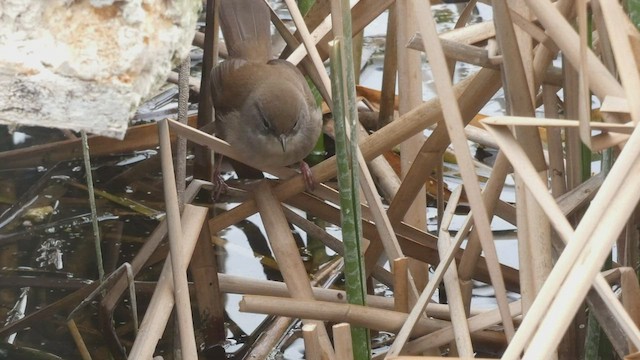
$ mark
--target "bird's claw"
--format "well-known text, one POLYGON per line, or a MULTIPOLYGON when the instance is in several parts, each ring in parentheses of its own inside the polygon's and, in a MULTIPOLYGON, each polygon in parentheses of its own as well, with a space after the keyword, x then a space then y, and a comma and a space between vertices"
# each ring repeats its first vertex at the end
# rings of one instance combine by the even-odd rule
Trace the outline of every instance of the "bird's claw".
POLYGON ((223 177, 219 174, 214 174, 213 179, 213 186, 212 199, 213 201, 217 201, 223 193, 225 193, 228 191, 229 187, 226 183, 223 177))
POLYGON ((316 182, 313 176, 313 174, 309 166, 305 161, 301 161, 300 164, 300 170, 302 175, 305 182, 305 187, 306 191, 311 192, 315 189, 315 186, 316 182))

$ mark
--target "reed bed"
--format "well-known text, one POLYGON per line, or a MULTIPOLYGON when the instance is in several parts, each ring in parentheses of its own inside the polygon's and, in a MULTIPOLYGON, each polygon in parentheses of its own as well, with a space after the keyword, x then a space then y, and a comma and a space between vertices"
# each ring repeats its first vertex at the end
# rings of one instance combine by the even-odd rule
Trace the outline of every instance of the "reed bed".
MULTIPOLYGON (((198 90, 201 100, 198 119, 187 119, 185 106, 181 107, 181 121, 165 120, 157 122, 167 214, 127 268, 134 278, 154 254, 167 259, 133 343, 123 347, 113 327, 113 310, 132 281, 120 273, 106 283, 100 307, 102 331, 115 359, 151 359, 175 309, 177 334, 175 341, 185 359, 214 358, 206 352, 225 341, 223 293, 243 294, 240 311, 272 315, 273 319, 245 359, 265 358, 283 335, 300 318, 307 359, 422 359, 449 358, 562 359, 598 358, 635 359, 640 348, 640 289, 638 281, 638 216, 640 165, 640 72, 640 34, 622 4, 613 0, 534 0, 486 1, 492 8, 493 20, 474 24, 467 23, 476 1, 469 1, 453 29, 438 34, 428 1, 358 0, 316 0, 306 15, 301 14, 294 0, 285 1, 297 30, 292 33, 272 11, 272 22, 287 45, 281 56, 304 70, 325 102, 326 124, 354 115, 357 104, 374 111, 376 128, 355 122, 335 134, 325 125, 325 134, 343 137, 351 145, 353 187, 360 193, 357 224, 363 283, 373 279, 392 290, 392 298, 367 294, 358 305, 350 301, 348 292, 320 287, 330 273, 344 271, 343 255, 354 249, 291 209, 296 208, 330 224, 342 226, 341 193, 332 185, 339 172, 335 155, 310 168, 318 186, 309 192, 301 175, 290 168, 267 168, 201 128, 211 120, 208 75, 203 75, 200 85, 180 71, 181 91, 198 90), (264 281, 218 273, 212 246, 219 231, 259 213, 284 282, 264 281), (356 89, 353 74, 344 63, 331 66, 346 83, 332 84, 326 64, 335 45, 343 62, 360 64, 341 42, 356 35, 385 10, 389 13, 381 91, 373 96, 356 89), (248 185, 240 205, 212 217, 204 207, 190 205, 199 190, 208 188, 210 151, 244 163, 277 177, 248 185), (325 271, 310 280, 290 229, 291 222, 340 256, 325 271), (497 216, 517 226, 518 269, 500 263, 491 221, 497 216), (174 171, 171 143, 177 137, 196 149, 195 181, 175 184, 176 174, 185 174, 184 162, 174 171), (392 341, 364 357, 352 327, 393 333, 392 341), (471 292, 476 280, 492 285, 497 306, 489 310, 472 307, 471 292), (468 143, 495 148, 496 156, 487 179, 478 177, 478 164, 468 143), (448 192, 443 177, 444 157, 454 154, 462 184, 448 192), (434 178, 438 231, 427 232, 427 185, 434 178), (438 97, 423 101, 421 59, 426 54, 438 97), (480 112, 501 88, 505 93, 506 113, 485 119, 480 112), (507 177, 515 176, 516 200, 511 204, 499 199, 507 177), (474 74, 454 83, 452 72, 458 62, 478 66, 474 74), (604 160, 599 173, 592 175, 591 158, 601 153, 604 160), (398 148, 401 168, 395 172, 387 157, 398 148), (169 238, 169 252, 155 253, 164 236, 169 238), (437 289, 446 294, 446 304, 433 301, 437 289), (452 232, 453 216, 463 216, 462 225, 452 232), (596 330, 587 336, 581 329, 589 322, 596 330), (203 329, 204 337, 196 338, 194 327, 203 329)), ((206 9, 206 31, 195 39, 204 45, 203 74, 208 74, 224 46, 218 43, 217 2, 209 0, 206 9)), ((70 308, 97 289, 95 283, 0 330, 1 336, 12 334, 52 312, 70 308)), ((19 164, 44 156, 50 149, 45 146, 17 153, 0 153, 0 159, 19 164)), ((67 324, 83 358, 91 358, 78 327, 72 318, 67 324)), ((93 151, 103 151, 113 145, 91 138, 93 151)), ((121 148, 147 146, 155 142, 145 138, 121 148)), ((71 140, 58 150, 70 152, 77 140, 71 140)))
MULTIPOLYGON (((336 158, 330 158, 311 168, 319 188, 307 194, 302 177, 288 169, 265 169, 222 141, 192 127, 169 120, 159 125, 180 136, 281 178, 278 182, 262 181, 243 204, 208 221, 212 235, 258 211, 261 215, 288 290, 254 290, 250 280, 234 279, 234 288, 220 275, 221 291, 245 293, 240 310, 303 319, 307 359, 347 359, 352 356, 348 325, 396 333, 393 343, 375 358, 396 359, 430 359, 442 355, 469 359, 490 343, 496 350, 493 355, 506 359, 573 359, 583 357, 582 345, 591 341, 568 329, 585 319, 577 315, 587 306, 613 345, 612 358, 629 356, 640 348, 638 305, 636 210, 640 193, 635 191, 640 148, 636 126, 640 113, 637 100, 640 87, 637 58, 638 32, 618 2, 612 0, 580 1, 515 0, 491 2, 494 20, 479 24, 466 24, 475 1, 469 2, 454 29, 438 35, 428 2, 359 0, 350 10, 336 2, 317 1, 304 19, 292 1, 286 1, 298 32, 283 34, 289 61, 303 66, 323 96, 330 110, 334 108, 328 74, 323 62, 329 54, 327 42, 350 28, 353 36, 383 11, 390 11, 382 88, 375 110, 379 110, 379 127, 374 132, 361 130, 356 154, 360 175, 360 187, 366 203, 361 204, 365 274, 393 289, 393 300, 367 297, 364 305, 334 303, 311 286, 286 223, 292 221, 342 255, 345 250, 341 241, 325 234, 322 229, 297 217, 285 205, 296 207, 336 225, 340 223, 339 202, 338 192, 325 184, 337 175, 336 158), (443 154, 452 147, 464 183, 445 198, 440 177, 437 201, 439 230, 435 235, 426 231, 426 183, 431 175, 442 176, 443 154), (517 225, 519 267, 518 271, 499 263, 490 222, 497 213, 517 225), (495 145, 498 151, 489 179, 481 184, 468 143, 470 137, 495 145), (495 291, 497 308, 480 312, 469 306, 473 279, 489 282, 495 291), (508 108, 504 116, 483 119, 481 128, 468 126, 498 89, 503 88, 508 108), (438 97, 425 103, 422 99, 421 52, 425 53, 431 67, 438 97), (582 161, 586 153, 608 151, 615 160, 607 172, 591 176, 590 161, 582 161), (388 166, 382 155, 395 147, 401 150, 401 173, 380 176, 388 166), (453 85, 451 71, 458 61, 478 65, 478 72, 453 85), (508 174, 515 174, 517 193, 514 205, 498 200, 508 174), (450 232, 451 220, 460 208, 463 194, 468 210, 463 226, 455 235, 450 232), (633 255, 616 259, 613 270, 602 269, 615 244, 633 255), (433 293, 443 283, 448 302, 434 310, 433 293), (397 176, 396 186, 385 186, 373 179, 397 176), (349 15, 354 26, 331 29, 332 20, 339 24, 349 15), (591 93, 601 102, 598 120, 593 115, 591 93), (376 264, 381 257, 393 264, 393 275, 376 264), (334 344, 326 333, 326 322, 346 323, 334 326, 334 344), (520 300, 509 301, 506 289, 518 291, 520 300), (552 59, 562 57, 562 68, 555 68, 552 59), (543 106, 545 118, 535 115, 538 107, 543 106), (423 132, 427 127, 433 130, 427 138, 423 132), (397 77, 399 94, 392 86, 397 77)), ((174 231, 177 214, 168 213, 170 234, 174 231)), ((180 265, 183 258, 172 255, 173 262, 180 265)), ((278 31, 286 31, 273 16, 278 31)), ((177 285, 185 279, 173 276, 177 285)))

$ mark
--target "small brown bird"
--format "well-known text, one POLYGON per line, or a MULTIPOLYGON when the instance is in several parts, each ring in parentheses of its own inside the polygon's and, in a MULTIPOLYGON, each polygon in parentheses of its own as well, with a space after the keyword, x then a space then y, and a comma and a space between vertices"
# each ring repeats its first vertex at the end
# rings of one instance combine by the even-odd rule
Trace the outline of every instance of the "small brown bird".
POLYGON ((242 150, 246 155, 265 167, 287 166, 299 162, 308 188, 314 187, 309 166, 302 160, 313 148, 320 134, 322 126, 322 115, 304 77, 296 67, 287 61, 271 59, 270 12, 264 0, 222 0, 220 6, 220 25, 230 57, 214 68, 211 74, 212 99, 216 112, 216 135, 230 143, 234 147, 242 150))

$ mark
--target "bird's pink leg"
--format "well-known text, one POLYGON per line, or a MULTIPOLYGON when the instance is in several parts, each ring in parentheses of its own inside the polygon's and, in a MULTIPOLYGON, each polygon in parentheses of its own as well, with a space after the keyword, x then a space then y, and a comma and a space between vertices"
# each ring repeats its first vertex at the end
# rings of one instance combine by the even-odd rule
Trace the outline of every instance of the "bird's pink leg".
POLYGON ((300 170, 303 176, 305 183, 305 187, 308 192, 314 191, 316 182, 313 176, 313 174, 308 164, 304 161, 300 161, 300 170))
POLYGON ((229 186, 225 183, 224 179, 221 175, 221 168, 224 155, 220 154, 217 155, 217 160, 215 164, 212 178, 213 188, 212 198, 214 201, 218 200, 221 194, 227 192, 229 186))

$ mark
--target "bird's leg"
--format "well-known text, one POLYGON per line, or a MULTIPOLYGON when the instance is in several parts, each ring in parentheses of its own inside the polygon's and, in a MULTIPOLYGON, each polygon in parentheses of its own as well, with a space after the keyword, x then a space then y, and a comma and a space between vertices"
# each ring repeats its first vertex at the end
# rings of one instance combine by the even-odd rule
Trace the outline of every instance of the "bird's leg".
POLYGON ((308 192, 312 192, 315 188, 315 184, 316 182, 313 176, 313 174, 308 164, 303 160, 301 161, 300 162, 300 170, 305 182, 305 187, 308 192))
POLYGON ((215 164, 212 178, 213 188, 212 198, 214 201, 218 200, 221 194, 227 192, 229 186, 225 183, 224 179, 221 175, 221 168, 224 155, 220 154, 217 154, 217 160, 215 164))

